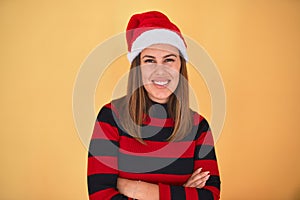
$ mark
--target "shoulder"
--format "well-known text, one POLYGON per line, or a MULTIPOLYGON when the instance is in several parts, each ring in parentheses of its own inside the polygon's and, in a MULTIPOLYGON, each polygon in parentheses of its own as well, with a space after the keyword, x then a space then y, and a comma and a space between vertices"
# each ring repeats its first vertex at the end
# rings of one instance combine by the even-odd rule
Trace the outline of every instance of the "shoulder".
POLYGON ((193 109, 190 109, 191 115, 192 113, 193 125, 196 126, 205 126, 203 125, 209 126, 208 122, 205 117, 197 112, 192 110, 193 109))
POLYGON ((113 100, 110 102, 102 106, 98 113, 97 118, 98 121, 108 120, 120 118, 119 117, 120 110, 123 106, 124 108, 125 101, 125 97, 124 97, 117 99, 113 100))
POLYGON ((193 130, 196 135, 196 136, 195 140, 196 139, 202 134, 207 132, 210 131, 210 127, 208 122, 205 117, 200 114, 199 113, 192 110, 191 110, 193 122, 193 130))

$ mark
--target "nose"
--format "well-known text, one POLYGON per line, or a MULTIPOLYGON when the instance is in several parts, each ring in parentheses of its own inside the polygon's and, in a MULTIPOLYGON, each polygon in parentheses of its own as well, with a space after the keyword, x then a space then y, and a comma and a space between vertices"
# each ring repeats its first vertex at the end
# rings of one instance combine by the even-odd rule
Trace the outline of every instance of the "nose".
POLYGON ((155 67, 155 71, 153 72, 157 75, 161 75, 159 76, 167 74, 168 70, 167 71, 168 67, 166 65, 160 64, 157 63, 155 67))

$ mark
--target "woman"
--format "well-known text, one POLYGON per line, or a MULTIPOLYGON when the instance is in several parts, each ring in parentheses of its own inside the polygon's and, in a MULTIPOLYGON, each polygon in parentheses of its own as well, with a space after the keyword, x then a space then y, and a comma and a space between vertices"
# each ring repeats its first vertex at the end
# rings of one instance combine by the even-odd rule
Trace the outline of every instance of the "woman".
POLYGON ((186 63, 188 59, 185 42, 177 26, 172 23, 164 14, 155 11, 132 15, 128 24, 126 37, 128 46, 128 58, 131 63, 131 69, 129 73, 127 95, 102 107, 97 117, 89 149, 88 168, 88 182, 89 196, 91 200, 120 199, 133 199, 148 200, 187 199, 193 200, 202 199, 219 199, 220 189, 220 179, 212 135, 207 121, 201 116, 189 108, 188 81, 186 63))

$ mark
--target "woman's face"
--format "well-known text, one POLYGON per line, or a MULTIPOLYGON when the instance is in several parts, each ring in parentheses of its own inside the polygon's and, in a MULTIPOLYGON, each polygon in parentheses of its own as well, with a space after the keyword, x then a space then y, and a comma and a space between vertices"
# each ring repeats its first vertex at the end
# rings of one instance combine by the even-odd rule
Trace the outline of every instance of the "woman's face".
POLYGON ((166 44, 155 44, 143 50, 140 57, 141 61, 141 67, 142 79, 144 87, 148 94, 149 98, 153 101, 160 103, 166 103, 172 93, 176 90, 179 80, 180 71, 181 63, 180 57, 178 49, 170 45, 166 44))

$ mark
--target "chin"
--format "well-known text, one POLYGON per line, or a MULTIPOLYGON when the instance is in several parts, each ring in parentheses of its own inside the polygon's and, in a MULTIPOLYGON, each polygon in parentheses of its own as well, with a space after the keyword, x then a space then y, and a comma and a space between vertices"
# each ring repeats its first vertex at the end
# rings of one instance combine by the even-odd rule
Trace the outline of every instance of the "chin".
POLYGON ((153 95, 154 98, 158 101, 165 103, 167 102, 171 94, 167 94, 165 95, 153 95))

